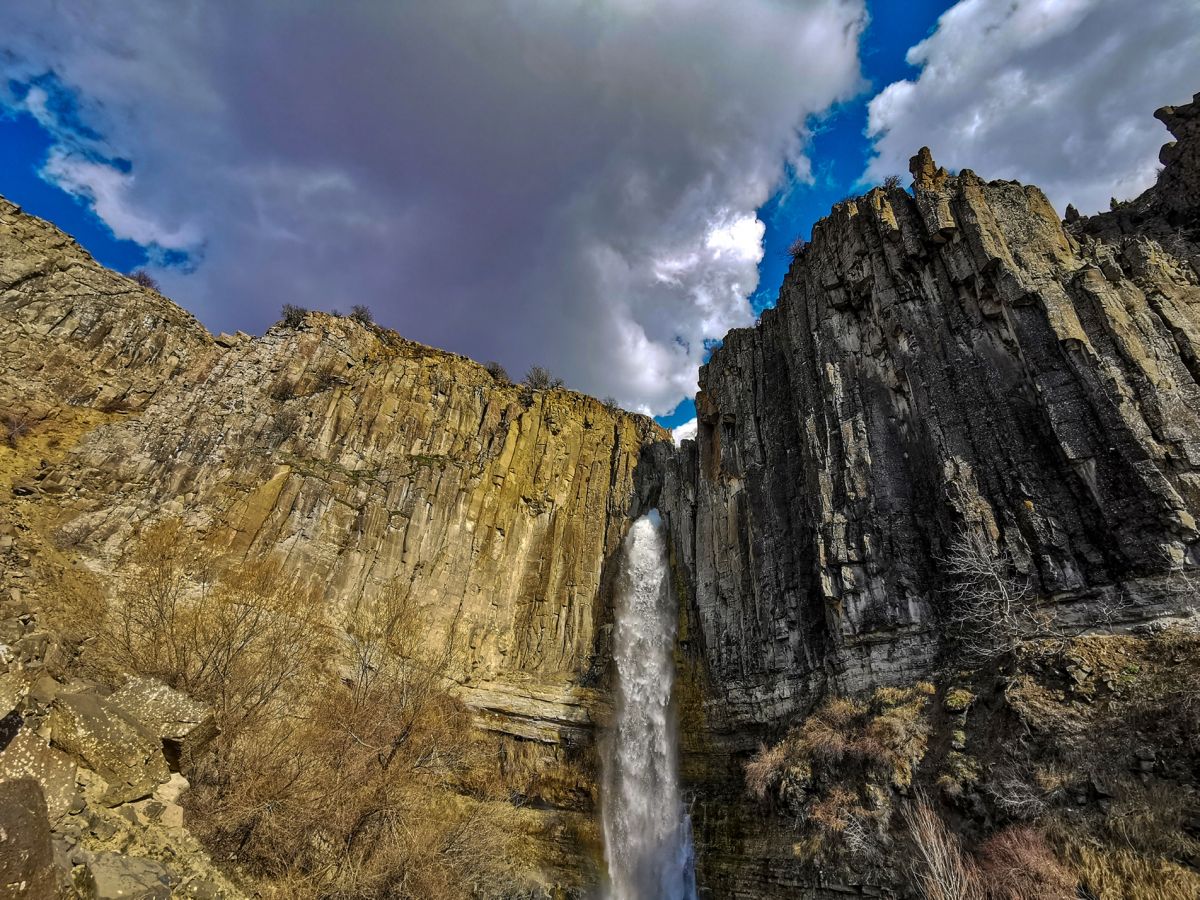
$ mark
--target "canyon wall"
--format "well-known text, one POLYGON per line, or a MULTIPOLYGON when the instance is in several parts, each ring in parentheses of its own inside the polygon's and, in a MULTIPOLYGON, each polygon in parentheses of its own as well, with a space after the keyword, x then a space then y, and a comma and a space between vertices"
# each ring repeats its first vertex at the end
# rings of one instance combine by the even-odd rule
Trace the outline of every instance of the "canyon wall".
POLYGON ((838 204, 794 259, 775 306, 753 328, 731 331, 700 373, 697 437, 674 453, 651 447, 641 492, 669 521, 687 628, 681 652, 684 703, 693 728, 684 739, 685 768, 693 780, 700 864, 714 897, 832 896, 794 859, 787 829, 779 833, 746 804, 740 763, 763 736, 778 735, 826 691, 857 692, 927 677, 941 661, 947 599, 955 586, 944 563, 956 538, 967 534, 1017 584, 1028 584, 1054 620, 1075 630, 1127 626, 1187 613, 1193 601, 1183 570, 1196 564, 1200 499, 1200 232, 1195 190, 1200 141, 1200 94, 1195 103, 1158 112, 1179 140, 1162 151, 1166 169, 1148 193, 1101 216, 1060 218, 1038 188, 939 169, 925 149, 912 159, 912 192, 892 184, 838 204))
POLYGON ((14 490, 51 540, 98 574, 114 577, 144 527, 178 517, 192 535, 237 560, 271 556, 323 591, 334 619, 389 584, 414 599, 430 647, 446 648, 456 690, 499 744, 498 759, 518 772, 525 800, 575 817, 546 828, 561 831, 562 878, 569 882, 594 869, 599 856, 581 861, 579 839, 588 845, 596 796, 593 731, 607 716, 606 693, 599 688, 608 655, 614 558, 629 523, 634 474, 643 447, 670 437, 650 421, 565 389, 533 390, 496 379, 479 363, 404 340, 383 328, 316 312, 254 338, 244 334, 212 336, 192 317, 158 293, 101 267, 60 231, 5 202, 0 208, 0 406, 22 434, 69 421, 69 446, 53 464, 32 459, 14 477, 14 490))

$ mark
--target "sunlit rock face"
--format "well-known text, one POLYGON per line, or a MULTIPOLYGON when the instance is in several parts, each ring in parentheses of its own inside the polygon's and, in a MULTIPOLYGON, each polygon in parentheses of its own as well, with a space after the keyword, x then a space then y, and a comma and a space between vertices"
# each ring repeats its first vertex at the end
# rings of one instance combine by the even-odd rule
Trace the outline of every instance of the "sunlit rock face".
POLYGON ((563 389, 533 391, 495 379, 482 365, 347 318, 315 313, 256 338, 243 334, 214 336, 168 299, 100 266, 58 229, 0 201, 0 403, 31 423, 72 420, 76 443, 59 465, 34 467, 22 484, 54 527, 56 539, 100 575, 114 574, 142 528, 165 517, 179 517, 191 533, 237 558, 278 557, 289 572, 322 587, 333 616, 396 581, 415 597, 430 648, 449 648, 450 676, 481 727, 495 734, 505 768, 538 775, 522 788, 532 806, 549 809, 547 830, 561 846, 546 848, 547 880, 575 884, 599 873, 596 766, 592 739, 608 708, 602 677, 607 663, 616 554, 629 526, 634 474, 642 447, 671 437, 649 420, 563 389))

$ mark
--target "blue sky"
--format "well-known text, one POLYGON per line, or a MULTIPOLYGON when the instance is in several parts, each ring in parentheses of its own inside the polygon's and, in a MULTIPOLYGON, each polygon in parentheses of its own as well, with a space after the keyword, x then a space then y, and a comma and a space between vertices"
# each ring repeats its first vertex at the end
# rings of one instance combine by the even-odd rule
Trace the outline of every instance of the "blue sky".
MULTIPOLYGON (((759 287, 750 300, 756 314, 773 306, 790 263, 787 249, 797 236, 808 240, 813 224, 828 213, 834 203, 866 187, 861 181, 872 153, 872 143, 867 136, 868 102, 887 84, 913 77, 918 71, 905 61, 906 51, 933 31, 939 16, 954 3, 945 0, 869 3, 871 20, 861 40, 862 70, 866 82, 861 93, 851 101, 836 105, 829 114, 813 121, 814 133, 809 154, 812 161, 812 182, 789 181, 758 212, 766 226, 763 261, 759 264, 759 287)), ((695 402, 688 397, 669 415, 655 417, 665 427, 674 428, 695 418, 695 402)))
POLYGON ((940 164, 1040 185, 1060 210, 1069 201, 1088 214, 1151 184, 1165 130, 1150 117, 1157 105, 1185 102, 1200 85, 1200 5, 1193 0, 1156 0, 1131 18, 1127 0, 739 0, 617 0, 480 5, 469 0, 375 6, 129 0, 128 6, 0 4, 0 194, 67 230, 102 263, 126 272, 142 267, 212 330, 264 331, 285 302, 331 311, 366 302, 380 321, 408 337, 479 359, 496 359, 517 376, 533 363, 547 366, 569 385, 653 414, 670 428, 691 420, 697 368, 721 336, 773 305, 788 264, 785 248, 841 200, 906 169, 908 156, 928 144, 940 164))

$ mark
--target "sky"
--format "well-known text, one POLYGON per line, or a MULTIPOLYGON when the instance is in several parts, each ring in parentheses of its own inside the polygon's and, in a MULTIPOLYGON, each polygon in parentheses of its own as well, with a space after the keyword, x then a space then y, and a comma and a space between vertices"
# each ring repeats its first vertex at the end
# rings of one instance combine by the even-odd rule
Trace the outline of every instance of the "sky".
POLYGON ((605 0, 441 0, 437 3, 317 2, 313 0, 128 0, 9 0, 0 7, 0 194, 71 232, 100 262, 125 272, 146 268, 169 295, 214 330, 265 331, 286 302, 328 311, 366 304, 379 322, 410 338, 507 367, 517 377, 533 364, 545 365, 574 388, 621 402, 687 434, 699 367, 729 328, 746 326, 774 302, 787 265, 786 248, 839 200, 907 170, 908 157, 927 144, 941 165, 1039 184, 1061 211, 1069 201, 1086 214, 1140 192, 1154 180, 1158 147, 1170 137, 1151 112, 1200 91, 1200 2, 1155 0, 1131 14, 1128 0, 605 0))

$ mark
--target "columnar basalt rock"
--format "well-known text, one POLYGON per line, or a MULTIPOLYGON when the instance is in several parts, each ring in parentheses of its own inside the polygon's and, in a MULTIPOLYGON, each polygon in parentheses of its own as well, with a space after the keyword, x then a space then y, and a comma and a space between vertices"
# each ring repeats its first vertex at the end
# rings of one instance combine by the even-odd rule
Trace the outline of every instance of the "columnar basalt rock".
POLYGON ((968 170, 949 176, 924 149, 912 159, 913 191, 880 188, 837 205, 792 266, 775 307, 752 329, 732 331, 701 372, 696 444, 655 465, 683 579, 690 584, 712 685, 711 722, 728 732, 778 723, 805 707, 827 683, 850 691, 918 676, 929 670, 938 651, 939 606, 946 582, 941 560, 955 536, 971 531, 1043 596, 1057 600, 1059 617, 1087 624, 1099 604, 1137 620, 1176 610, 1168 576, 1195 559, 1200 491, 1200 279, 1185 258, 1144 237, 1113 242, 1069 234, 1039 189, 1010 182, 986 182, 968 170))

